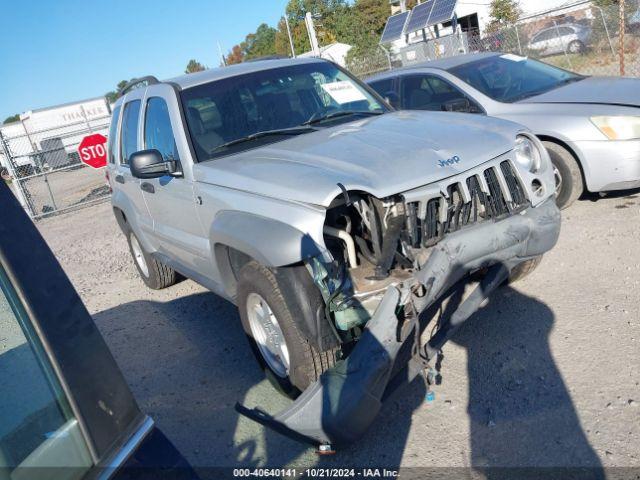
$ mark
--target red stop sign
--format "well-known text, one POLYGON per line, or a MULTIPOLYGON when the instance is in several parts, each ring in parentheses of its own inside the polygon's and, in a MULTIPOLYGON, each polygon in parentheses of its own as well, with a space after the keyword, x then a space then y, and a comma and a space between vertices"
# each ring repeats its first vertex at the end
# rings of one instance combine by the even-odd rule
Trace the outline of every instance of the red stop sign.
POLYGON ((78 148, 78 152, 83 163, 97 169, 105 167, 107 163, 107 150, 106 146, 107 138, 101 134, 92 134, 83 138, 78 148))

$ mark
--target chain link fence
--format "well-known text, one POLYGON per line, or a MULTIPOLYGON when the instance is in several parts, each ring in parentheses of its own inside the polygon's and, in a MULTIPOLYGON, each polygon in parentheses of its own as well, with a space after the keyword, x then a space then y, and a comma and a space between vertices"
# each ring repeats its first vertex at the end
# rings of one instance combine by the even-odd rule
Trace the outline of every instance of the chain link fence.
POLYGON ((533 58, 585 75, 625 76, 640 77, 640 0, 626 0, 624 11, 617 5, 601 8, 588 1, 571 3, 543 13, 522 17, 516 24, 486 32, 476 30, 462 31, 436 38, 431 35, 425 35, 427 39, 393 51, 388 51, 381 47, 372 54, 350 59, 348 66, 357 76, 366 77, 389 69, 462 54, 481 52, 505 52, 533 58), (380 61, 381 55, 386 58, 386 62, 380 61))
POLYGON ((2 167, 2 177, 10 186, 25 209, 34 219, 69 210, 106 199, 110 192, 102 170, 96 170, 81 163, 77 150, 80 143, 86 135, 97 133, 107 136, 110 120, 110 114, 98 117, 86 118, 60 126, 31 130, 25 121, 4 125, 0 131, 0 163, 2 167))

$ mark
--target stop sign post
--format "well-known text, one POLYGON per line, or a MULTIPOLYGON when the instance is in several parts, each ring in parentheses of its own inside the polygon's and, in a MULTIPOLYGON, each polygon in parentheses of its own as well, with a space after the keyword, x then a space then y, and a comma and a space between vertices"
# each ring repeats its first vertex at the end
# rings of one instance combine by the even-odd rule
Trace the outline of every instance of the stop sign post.
POLYGON ((94 134, 84 137, 79 146, 78 151, 81 161, 85 164, 96 169, 104 168, 107 163, 107 151, 106 146, 107 138, 101 134, 94 134))

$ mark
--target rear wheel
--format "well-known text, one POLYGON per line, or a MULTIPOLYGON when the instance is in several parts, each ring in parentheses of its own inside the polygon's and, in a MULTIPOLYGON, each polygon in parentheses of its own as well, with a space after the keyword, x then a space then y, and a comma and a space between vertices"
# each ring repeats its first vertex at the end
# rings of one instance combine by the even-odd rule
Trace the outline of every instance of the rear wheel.
POLYGON ((141 278, 147 287, 156 290, 164 289, 173 285, 178 282, 178 275, 174 270, 155 259, 151 255, 145 251, 134 232, 130 228, 126 233, 130 251, 136 267, 141 278))
POLYGON ((584 184, 580 168, 574 156, 566 149, 556 143, 545 141, 543 143, 547 150, 551 159, 553 165, 556 182, 556 202, 559 208, 566 209, 576 201, 582 194, 584 190, 584 184))
POLYGON ((242 268, 238 275, 237 302, 243 327, 255 356, 270 382, 282 393, 292 398, 296 397, 310 385, 318 379, 323 372, 335 365, 337 349, 320 352, 306 340, 297 325, 294 317, 284 298, 279 284, 272 270, 252 260, 242 268))

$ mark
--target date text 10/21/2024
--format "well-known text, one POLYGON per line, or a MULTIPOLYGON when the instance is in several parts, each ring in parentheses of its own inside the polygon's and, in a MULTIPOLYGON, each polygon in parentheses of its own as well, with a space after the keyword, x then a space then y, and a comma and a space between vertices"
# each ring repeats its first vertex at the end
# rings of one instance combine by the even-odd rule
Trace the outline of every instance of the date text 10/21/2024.
POLYGON ((264 469, 234 469, 233 476, 237 478, 248 477, 264 477, 287 478, 295 478, 300 477, 316 479, 317 478, 396 478, 399 471, 382 468, 364 468, 360 469, 346 468, 312 468, 298 469, 292 468, 270 469, 266 468, 264 469))

